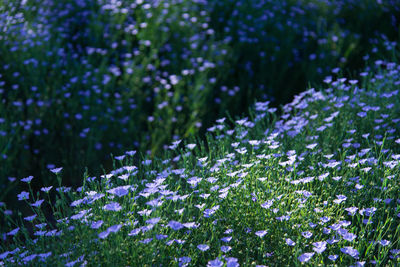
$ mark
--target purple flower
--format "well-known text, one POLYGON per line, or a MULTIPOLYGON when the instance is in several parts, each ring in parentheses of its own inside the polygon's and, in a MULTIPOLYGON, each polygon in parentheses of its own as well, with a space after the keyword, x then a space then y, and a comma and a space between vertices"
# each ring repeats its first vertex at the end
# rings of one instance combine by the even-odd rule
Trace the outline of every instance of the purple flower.
POLYGON ((328 217, 321 217, 319 218, 321 222, 325 224, 326 223, 330 221, 330 218, 328 217))
POLYGON ((207 267, 222 267, 224 264, 221 260, 217 259, 210 261, 207 263, 207 267))
POLYGON ((99 238, 103 239, 107 238, 110 233, 110 232, 106 230, 107 231, 104 231, 100 233, 99 233, 98 237, 99 235, 99 238))
POLYGON ((348 240, 346 241, 352 242, 357 236, 355 234, 351 233, 344 233, 346 234, 342 235, 343 239, 348 240))
POLYGON ((187 223, 183 223, 182 225, 187 228, 190 229, 198 228, 199 224, 197 224, 194 222, 189 222, 187 223))
POLYGON ((115 195, 119 197, 121 197, 128 194, 130 192, 126 189, 130 187, 131 186, 122 186, 114 188, 106 191, 109 193, 115 195))
POLYGON ((111 211, 120 211, 122 208, 120 204, 116 202, 112 202, 108 204, 106 204, 103 208, 104 210, 111 211))
POLYGON ((35 214, 31 216, 30 216, 23 218, 27 221, 32 221, 38 216, 35 214))
POLYGON ((328 258, 329 259, 332 261, 335 261, 338 257, 338 255, 329 255, 328 258))
POLYGON ((29 262, 36 258, 37 256, 37 254, 33 254, 28 256, 27 256, 22 259, 24 262, 25 263, 29 262))
POLYGON ((181 229, 185 226, 182 225, 182 223, 175 221, 173 221, 173 220, 169 222, 168 225, 170 228, 176 231, 181 229))
POLYGON ((116 156, 115 159, 121 161, 125 158, 125 155, 120 155, 122 156, 116 156))
POLYGON ((337 204, 339 204, 347 199, 348 198, 344 195, 336 195, 337 199, 336 198, 333 202, 337 204))
POLYGON ((168 237, 168 235, 158 234, 156 236, 157 241, 158 240, 162 240, 168 237))
POLYGON ((100 228, 103 223, 103 221, 102 220, 98 220, 100 221, 92 222, 91 227, 92 229, 96 229, 100 228))
POLYGON ((20 200, 25 200, 29 199, 29 193, 25 191, 22 191, 21 193, 17 195, 18 199, 18 200, 22 201, 20 200))
POLYGON ((146 220, 146 223, 149 224, 157 224, 160 220, 160 219, 158 216, 157 218, 153 218, 146 220))
POLYGON ((185 257, 187 256, 179 258, 179 262, 183 264, 190 263, 192 259, 190 258, 192 257, 185 257))
POLYGON ((11 252, 7 251, 1 254, 0 255, 0 260, 2 260, 6 258, 10 253, 11 252))
POLYGON ((229 246, 221 246, 221 248, 220 248, 222 252, 226 253, 229 252, 232 248, 229 246))
POLYGON ((53 186, 49 186, 51 187, 42 187, 41 190, 42 191, 46 193, 47 193, 51 190, 53 186))
MULTIPOLYGON (((19 227, 17 228, 16 228, 7 233, 7 235, 13 236, 17 234, 20 229, 19 227)), ((1 260, 1 256, 0 258, 1 260)))
POLYGON ((309 239, 313 234, 311 232, 307 231, 303 232, 302 231, 302 235, 306 238, 309 239))
POLYGON ((108 227, 107 231, 109 231, 111 233, 115 233, 119 231, 121 229, 122 225, 123 224, 118 224, 108 227))
POLYGON ((83 210, 79 211, 79 213, 74 215, 70 217, 71 219, 76 220, 83 218, 88 211, 89 210, 83 210))
POLYGON ((110 233, 115 233, 119 231, 121 229, 122 225, 120 224, 111 226, 105 231, 99 234, 99 237, 103 239, 107 237, 110 233))
POLYGON ((83 203, 84 199, 80 199, 73 201, 70 205, 71 207, 75 207, 78 206, 83 203))
POLYGON ((210 247, 208 245, 204 244, 201 244, 197 246, 198 249, 202 251, 207 251, 210 247))
POLYGON ((283 215, 281 216, 275 218, 275 219, 281 222, 283 221, 287 221, 291 218, 290 217, 289 215, 283 215))
POLYGON ((368 217, 371 216, 373 216, 375 212, 377 209, 374 207, 370 207, 372 208, 368 208, 360 210, 359 213, 362 215, 364 215, 368 217))
POLYGON ((60 167, 58 168, 54 168, 49 171, 53 172, 55 174, 57 174, 64 168, 60 167))
POLYGON ((219 205, 214 206, 213 208, 204 210, 203 215, 204 213, 204 217, 208 218, 210 217, 219 209, 219 205))
POLYGON ((321 242, 317 242, 313 243, 313 250, 319 254, 320 254, 326 250, 326 246, 327 242, 323 241, 319 241, 321 242))
POLYGON ((21 181, 23 182, 30 183, 31 181, 34 177, 33 176, 29 176, 25 178, 22 178, 21 181))
POLYGON ((264 203, 260 205, 262 206, 260 207, 267 209, 268 209, 272 206, 274 201, 273 200, 269 200, 264 203))
POLYGON ((353 216, 354 216, 358 209, 357 207, 350 207, 345 209, 347 212, 348 210, 348 215, 353 216))
POLYGON ((329 172, 325 173, 319 176, 318 178, 321 182, 322 181, 329 176, 329 172))
POLYGON ((393 249, 389 251, 391 252, 389 253, 392 253, 394 255, 400 254, 400 249, 393 249))
POLYGON ((289 238, 286 238, 286 244, 290 246, 295 246, 296 244, 294 241, 289 238))
POLYGON ((126 171, 131 172, 135 171, 137 168, 136 166, 125 166, 123 167, 126 171))
POLYGON ((307 262, 312 258, 315 253, 313 252, 309 253, 305 253, 299 256, 298 259, 301 262, 307 262))
POLYGON ((196 144, 188 144, 186 147, 191 150, 193 150, 196 146, 196 144))
POLYGON ((358 258, 359 252, 355 249, 349 246, 347 247, 345 247, 340 249, 342 253, 343 253, 347 254, 356 259, 358 258))
POLYGON ((314 144, 310 144, 306 146, 306 148, 311 149, 311 150, 317 146, 317 143, 312 143, 314 144))
POLYGON ((145 203, 148 205, 154 207, 159 207, 165 202, 159 199, 153 199, 145 203))
POLYGON ((238 267, 240 266, 238 262, 238 259, 233 257, 228 257, 230 258, 226 258, 227 262, 227 267, 238 267))
POLYGON ((232 239, 232 237, 230 236, 225 237, 221 238, 221 242, 222 241, 226 243, 230 242, 232 239))
POLYGON ((263 230, 255 232, 256 235, 262 238, 263 237, 267 234, 267 230, 263 230))
POLYGON ((383 246, 386 246, 390 244, 391 242, 388 240, 382 240, 378 242, 383 246))
POLYGON ((310 222, 309 225, 311 228, 315 228, 317 225, 317 224, 310 222))
POLYGON ((136 151, 127 151, 126 154, 130 156, 134 156, 136 153, 136 151))
POLYGON ((34 203, 30 204, 31 206, 36 207, 40 207, 41 205, 44 201, 45 200, 38 200, 34 203))
POLYGON ((367 113, 365 112, 358 112, 357 115, 358 116, 362 118, 366 117, 367 113))
POLYGON ((52 252, 50 251, 51 252, 43 253, 39 254, 38 256, 43 259, 47 258, 51 256, 52 252))
POLYGON ((134 229, 127 235, 130 236, 135 236, 139 234, 141 230, 140 228, 138 229, 134 229))

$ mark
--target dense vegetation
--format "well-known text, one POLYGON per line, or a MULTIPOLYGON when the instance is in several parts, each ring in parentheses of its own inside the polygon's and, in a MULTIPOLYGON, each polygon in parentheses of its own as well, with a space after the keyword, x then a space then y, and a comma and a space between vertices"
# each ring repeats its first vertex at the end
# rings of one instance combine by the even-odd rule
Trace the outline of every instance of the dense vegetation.
POLYGON ((117 156, 127 150, 137 150, 144 154, 159 155, 165 146, 173 140, 201 134, 219 117, 242 115, 255 100, 271 101, 271 106, 287 103, 295 93, 303 91, 309 85, 319 84, 326 75, 336 75, 339 67, 349 78, 361 67, 379 57, 393 58, 399 34, 398 27, 400 4, 396 1, 292 1, 245 1, 237 0, 215 1, 193 1, 93 0, 89 1, 51 0, 2 0, 0 6, 0 93, 1 97, 0 110, 0 158, 1 200, 7 200, 20 189, 19 179, 33 174, 36 178, 31 186, 37 189, 46 184, 56 185, 48 169, 64 166, 65 184, 77 186, 81 184, 80 178, 86 166, 94 176, 111 169, 110 152, 117 156))
POLYGON ((400 2, 393 0, 384 1, 320 0, 303 1, 185 0, 0 0, 0 234, 0 265, 91 266, 230 266, 319 265, 360 266, 367 265, 394 266, 400 264, 400 105, 399 26, 400 2))
MULTIPOLYGON (((186 143, 177 140, 169 146, 169 152, 159 159, 145 159, 135 166, 132 160, 134 154, 131 150, 116 158, 115 169, 100 177, 84 177, 84 185, 76 190, 62 186, 57 188, 43 187, 39 193, 22 191, 16 197, 31 207, 32 213, 20 220, 32 227, 23 227, 8 216, 10 231, 5 234, 7 244, 0 255, 5 264, 85 265, 120 266, 168 265, 193 266, 286 265, 291 266, 307 262, 312 266, 334 264, 342 266, 371 264, 393 266, 400 263, 400 190, 399 185, 400 169, 400 100, 399 95, 400 65, 379 61, 376 66, 383 71, 361 73, 358 80, 337 79, 328 82, 329 88, 319 92, 312 88, 296 96, 292 102, 283 107, 281 116, 276 116, 276 108, 270 108, 268 102, 257 102, 250 118, 236 119, 234 128, 228 128, 224 117, 210 128, 206 143, 186 143), (54 204, 47 201, 49 193, 57 191, 58 199, 54 204), (42 211, 50 206, 54 216, 50 221, 42 211)), ((60 181, 64 170, 57 167, 51 170, 60 181)), ((30 185, 34 177, 26 177, 22 181, 30 185)))

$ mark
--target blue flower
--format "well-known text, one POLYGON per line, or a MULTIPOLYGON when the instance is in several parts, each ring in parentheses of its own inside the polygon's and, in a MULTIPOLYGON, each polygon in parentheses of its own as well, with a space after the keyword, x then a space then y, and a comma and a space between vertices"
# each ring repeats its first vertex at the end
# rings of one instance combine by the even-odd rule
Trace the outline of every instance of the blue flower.
POLYGON ((108 204, 106 204, 103 208, 104 210, 111 211, 120 211, 122 208, 120 204, 116 202, 112 202, 108 204))
POLYGON ((390 244, 391 242, 388 240, 382 240, 378 242, 383 246, 386 246, 390 244))
POLYGON ((47 193, 51 190, 53 186, 49 186, 51 187, 42 187, 41 190, 42 191, 46 193, 47 193))
POLYGON ((256 235, 262 238, 263 237, 267 234, 267 230, 263 230, 255 232, 255 236, 256 235))
POLYGON ((344 233, 346 234, 342 235, 343 239, 348 240, 346 241, 352 242, 357 236, 355 234, 351 233, 344 233))
POLYGON ((319 254, 320 254, 326 250, 326 246, 327 242, 323 241, 319 242, 317 242, 313 243, 313 250, 319 254))
POLYGON ((119 197, 121 197, 128 194, 130 192, 126 189, 130 188, 130 186, 121 186, 114 188, 107 190, 107 192, 111 194, 116 195, 119 197))
POLYGON ((221 248, 220 248, 222 252, 226 253, 229 252, 232 248, 229 246, 221 246, 221 248))
POLYGON ((328 258, 329 259, 332 261, 335 261, 338 257, 338 255, 329 255, 328 258))
POLYGON ((22 191, 21 193, 17 195, 18 199, 18 200, 22 201, 20 200, 25 200, 29 199, 29 193, 25 191, 22 191))
POLYGON ((33 176, 29 176, 25 178, 22 178, 21 181, 23 182, 30 183, 31 181, 34 177, 33 176))
POLYGON ((184 256, 184 257, 179 258, 179 262, 183 264, 188 263, 190 263, 192 259, 191 258, 191 257, 184 256))
POLYGON ((185 226, 182 225, 182 223, 175 221, 173 221, 173 220, 169 222, 168 225, 170 228, 176 231, 181 229, 185 226))
POLYGON ((285 238, 287 239, 285 240, 287 245, 291 246, 295 246, 296 244, 294 241, 289 238, 285 238))
POLYGON ((58 168, 54 168, 49 171, 53 172, 55 174, 57 174, 64 168, 60 167, 58 168))
POLYGON ((227 258, 226 257, 227 263, 227 267, 238 267, 240 266, 237 258, 231 257, 227 258))
POLYGON ((149 224, 157 224, 160 220, 160 219, 158 216, 157 218, 153 218, 146 220, 146 223, 149 224))
POLYGON ((207 267, 222 267, 224 264, 221 260, 217 259, 210 261, 207 263, 207 267))
POLYGON ((313 252, 309 253, 305 253, 299 256, 298 259, 301 262, 307 262, 313 257, 315 253, 313 252))
MULTIPOLYGON (((13 236, 17 234, 20 229, 19 227, 17 228, 16 228, 7 233, 7 235, 13 236)), ((1 256, 0 258, 1 260, 1 256)))
POLYGON ((103 239, 107 238, 110 233, 110 231, 109 233, 106 229, 106 231, 104 231, 98 234, 99 238, 103 239))
POLYGON ((356 259, 358 258, 359 254, 359 252, 355 249, 352 247, 348 246, 343 248, 342 248, 339 250, 343 253, 347 254, 356 259))
POLYGON ((91 227, 92 229, 96 229, 100 228, 103 223, 103 221, 102 220, 98 220, 100 221, 92 222, 91 227))
POLYGON ((201 244, 197 246, 198 249, 202 251, 206 251, 209 250, 210 247, 208 245, 204 244, 201 244))
POLYGON ((36 207, 40 207, 41 205, 44 201, 45 200, 38 200, 34 203, 30 204, 31 206, 36 207))
POLYGON ((23 218, 27 221, 32 221, 38 216, 35 214, 31 216, 30 216, 23 218))
POLYGON ((301 233, 305 238, 309 239, 313 234, 310 232, 308 231, 303 232, 301 233))

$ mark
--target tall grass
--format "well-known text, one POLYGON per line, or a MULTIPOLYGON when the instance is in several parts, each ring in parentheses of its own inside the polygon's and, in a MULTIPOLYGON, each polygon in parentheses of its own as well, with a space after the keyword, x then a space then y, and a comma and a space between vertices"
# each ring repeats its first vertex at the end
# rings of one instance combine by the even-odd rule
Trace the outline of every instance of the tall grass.
MULTIPOLYGON (((249 118, 236 119, 234 128, 228 127, 226 118, 219 119, 216 124, 208 129, 207 142, 183 140, 173 142, 161 158, 139 158, 131 151, 115 158, 115 169, 100 177, 84 176, 83 186, 75 190, 61 185, 57 188, 42 188, 41 192, 20 192, 17 197, 32 209, 30 216, 14 221, 11 216, 7 216, 8 231, 4 234, 0 257, 4 264, 48 265, 157 266, 176 265, 180 266, 299 265, 365 265, 394 266, 400 263, 399 190, 400 129, 399 106, 400 65, 378 60, 375 65, 352 80, 341 78, 326 81, 327 88, 320 91, 312 88, 296 96, 292 102, 283 106, 280 114, 266 102, 257 102, 249 118), (49 191, 57 192, 58 198, 54 204, 46 201, 49 191), (54 218, 49 221, 42 211, 46 208, 51 208, 54 218)), ((53 175, 61 182, 65 169, 52 169, 53 175)), ((24 179, 28 189, 32 180, 28 177, 24 179)))

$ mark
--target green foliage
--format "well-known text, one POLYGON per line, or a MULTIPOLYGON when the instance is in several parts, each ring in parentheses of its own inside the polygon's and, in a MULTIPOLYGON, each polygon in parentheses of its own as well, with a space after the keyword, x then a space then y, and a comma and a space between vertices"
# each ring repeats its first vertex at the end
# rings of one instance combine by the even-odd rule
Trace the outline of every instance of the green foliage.
MULTIPOLYGON (((303 261, 311 266, 373 264, 381 266, 399 264, 400 240, 399 214, 400 104, 398 85, 400 80, 399 65, 382 61, 377 64, 378 70, 361 73, 358 80, 339 79, 328 82, 328 88, 320 91, 310 89, 296 96, 293 101, 283 107, 280 115, 266 102, 257 102, 250 118, 232 120, 236 127, 230 128, 224 118, 208 129, 207 142, 173 142, 160 158, 142 158, 136 165, 133 151, 115 159, 115 170, 100 177, 84 177, 83 186, 74 191, 61 186, 57 188, 59 199, 56 203, 43 203, 42 208, 30 206, 35 218, 25 218, 31 228, 15 222, 7 215, 7 242, 0 254, 6 264, 82 265, 123 266, 171 265, 212 266, 233 265, 301 265, 303 261), (47 207, 53 208, 54 220, 49 222, 42 210, 47 207)), ((26 203, 31 204, 49 195, 42 191, 35 199, 32 191, 26 203)), ((52 169, 60 181, 63 171, 52 169)))

